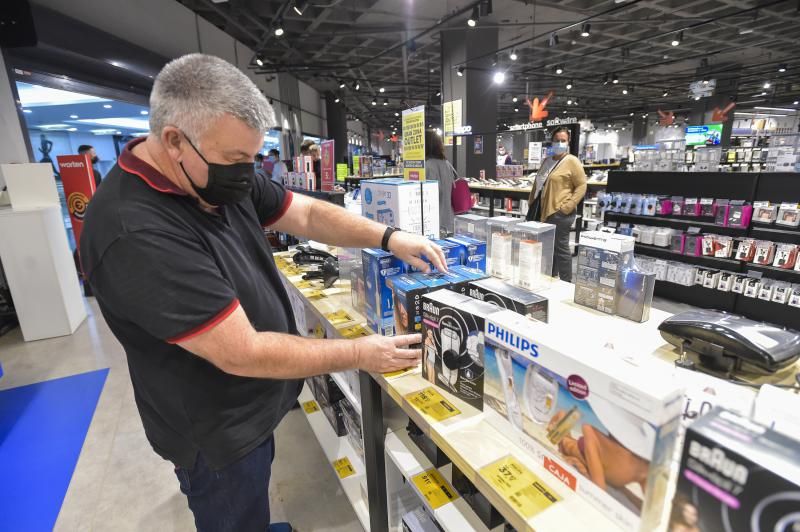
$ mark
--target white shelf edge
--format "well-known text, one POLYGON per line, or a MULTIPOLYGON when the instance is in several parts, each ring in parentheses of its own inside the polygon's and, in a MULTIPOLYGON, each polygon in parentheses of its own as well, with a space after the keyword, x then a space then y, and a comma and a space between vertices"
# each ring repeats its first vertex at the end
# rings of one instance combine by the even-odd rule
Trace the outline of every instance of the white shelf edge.
MULTIPOLYGON (((366 482, 366 470, 361 459, 349 443, 346 436, 337 436, 321 409, 309 415, 302 410, 329 463, 347 456, 356 472, 354 475, 339 480, 343 490, 362 526, 365 531, 369 531, 369 509, 368 502, 363 498, 361 485, 366 482)), ((305 384, 298 400, 301 404, 310 401, 317 401, 305 384)))
MULTIPOLYGON (((385 452, 414 489, 410 481, 412 476, 435 467, 404 431, 388 432, 385 441, 385 452)), ((420 500, 434 516, 439 524, 445 532, 460 532, 464 531, 491 532, 484 524, 462 497, 435 510, 430 507, 424 497, 420 496, 420 500)), ((491 530, 503 530, 501 526, 491 530)))
POLYGON ((340 372, 330 374, 335 382, 346 398, 354 408, 358 412, 359 416, 363 416, 362 411, 360 397, 356 397, 340 372))

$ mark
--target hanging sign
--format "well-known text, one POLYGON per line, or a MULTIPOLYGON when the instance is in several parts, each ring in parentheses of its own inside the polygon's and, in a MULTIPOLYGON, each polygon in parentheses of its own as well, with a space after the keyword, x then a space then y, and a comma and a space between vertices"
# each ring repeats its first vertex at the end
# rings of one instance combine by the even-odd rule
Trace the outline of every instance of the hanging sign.
POLYGON ((509 127, 509 131, 522 131, 534 129, 542 129, 546 127, 551 127, 576 124, 580 121, 575 117, 565 117, 563 118, 557 117, 543 122, 532 122, 521 124, 516 124, 509 127))
POLYGON ((736 102, 731 102, 723 109, 718 108, 720 107, 715 107, 712 112, 711 122, 725 122, 728 120, 730 111, 736 106, 736 102))
POLYGON ((321 177, 321 185, 322 191, 333 191, 334 187, 334 140, 326 140, 321 142, 320 147, 321 165, 320 163, 321 177))
POLYGON ((554 91, 549 91, 547 95, 540 101, 537 96, 533 101, 526 97, 526 105, 530 108, 529 121, 532 122, 539 122, 548 117, 549 113, 546 109, 548 102, 554 95, 554 91))
POLYGON ((697 98, 709 97, 713 95, 716 87, 716 79, 712 79, 710 80, 706 80, 696 81, 690 84, 689 89, 690 96, 697 98))
POLYGON ((674 112, 670 111, 664 112, 659 109, 658 108, 657 112, 659 116, 659 125, 664 126, 669 126, 674 124, 675 117, 674 112))
POLYGON ((404 180, 425 181, 425 117, 424 106, 419 106, 411 109, 404 110, 402 116, 404 180))
MULTIPOLYGON (((452 133, 458 133, 458 131, 461 127, 462 115, 462 99, 443 103, 443 110, 444 130, 445 134, 444 141, 445 145, 450 146, 454 144, 452 133)), ((457 138, 456 144, 461 145, 462 142, 460 138, 457 138)))
POLYGON ((89 202, 96 190, 92 166, 88 153, 80 155, 58 155, 57 159, 68 210, 72 224, 72 228, 77 248, 80 249, 80 238, 83 227, 83 221, 89 202))

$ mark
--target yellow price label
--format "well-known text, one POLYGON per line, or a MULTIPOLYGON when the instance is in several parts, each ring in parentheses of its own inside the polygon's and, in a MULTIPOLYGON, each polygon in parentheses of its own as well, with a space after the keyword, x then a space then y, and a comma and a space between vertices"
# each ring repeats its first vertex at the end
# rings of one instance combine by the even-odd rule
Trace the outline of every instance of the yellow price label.
POLYGON ((512 456, 509 455, 480 469, 479 474, 495 489, 499 492, 520 515, 527 519, 541 512, 562 499, 559 495, 555 492, 536 475, 512 456))
POLYGON ((336 472, 340 479, 346 478, 355 474, 355 470, 350 461, 348 457, 344 457, 333 461, 333 466, 336 472))
POLYGON ((366 328, 362 324, 352 326, 338 329, 340 333, 344 338, 351 339, 371 335, 372 331, 366 328))
POLYGON ((442 476, 440 472, 436 469, 429 469, 410 478, 422 496, 427 500, 431 508, 435 510, 459 497, 458 493, 451 486, 442 476))
POLYGON ((319 411, 320 410, 318 405, 316 401, 312 400, 306 402, 302 404, 302 406, 306 414, 311 414, 319 411))
POLYGON ((461 412, 441 395, 435 388, 430 387, 420 391, 411 393, 405 396, 407 400, 421 412, 437 421, 441 421, 459 415, 461 412))
POLYGON ((411 372, 416 368, 414 367, 410 367, 412 368, 408 368, 391 372, 383 373, 384 378, 388 379, 398 377, 406 374, 411 372))
POLYGON ((343 324, 351 321, 354 319, 344 310, 337 310, 339 311, 332 312, 325 314, 325 318, 334 326, 343 324))
POLYGON ((322 290, 318 289, 312 289, 310 290, 304 291, 302 292, 304 296, 308 299, 314 299, 326 297, 322 290))
POLYGON ((324 328, 321 323, 317 323, 313 331, 314 337, 320 339, 325 338, 326 333, 324 328))
POLYGON ((302 290, 302 289, 313 288, 313 286, 311 282, 307 280, 300 280, 299 282, 295 283, 295 287, 302 290))

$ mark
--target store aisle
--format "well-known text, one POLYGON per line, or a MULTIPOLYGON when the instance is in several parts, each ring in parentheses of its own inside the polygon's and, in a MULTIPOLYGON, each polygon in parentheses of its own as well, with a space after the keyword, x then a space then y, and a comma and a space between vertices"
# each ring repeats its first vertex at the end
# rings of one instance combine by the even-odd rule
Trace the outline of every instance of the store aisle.
MULTIPOLYGON (((89 317, 72 336, 26 343, 17 329, 0 338, 0 358, 5 374, 0 381, 0 390, 107 368, 109 372, 55 526, 55 530, 176 531, 194 531, 192 517, 169 464, 154 454, 146 440, 134 400, 124 353, 104 322, 94 299, 89 299, 89 317)), ((334 474, 301 412, 296 410, 288 415, 276 433, 278 447, 273 472, 271 495, 273 520, 290 520, 298 531, 325 530, 335 531, 358 530, 360 526, 334 474)))

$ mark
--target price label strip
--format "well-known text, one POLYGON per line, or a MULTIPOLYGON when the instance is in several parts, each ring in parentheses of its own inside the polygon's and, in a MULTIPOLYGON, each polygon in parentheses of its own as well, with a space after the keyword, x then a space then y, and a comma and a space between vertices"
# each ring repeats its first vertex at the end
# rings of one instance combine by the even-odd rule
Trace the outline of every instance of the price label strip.
POLYGON ((436 469, 429 469, 410 478, 420 493, 427 501, 431 508, 435 510, 459 498, 458 494, 446 480, 442 476, 440 472, 436 469))
POLYGON ((356 325, 340 329, 338 329, 340 333, 344 338, 351 339, 366 336, 373 334, 372 331, 366 328, 362 324, 356 325))
POLYGON ((421 412, 438 422, 462 414, 459 410, 442 396, 435 388, 431 387, 419 391, 408 394, 405 397, 411 404, 421 412))
POLYGON ((319 411, 320 410, 318 405, 316 401, 312 400, 302 404, 302 406, 306 414, 311 414, 319 411))
POLYGON ((347 457, 335 460, 332 463, 335 470, 340 479, 346 478, 355 474, 355 470, 350 461, 347 457))
POLYGON ((533 473, 512 456, 509 455, 480 469, 479 474, 526 520, 543 511, 562 499, 562 498, 533 473))
POLYGON ((315 338, 321 339, 325 338, 326 334, 325 330, 321 323, 317 323, 314 329, 314 330, 313 334, 315 338))
POLYGON ((415 368, 406 368, 408 369, 399 370, 391 372, 383 373, 384 378, 390 379, 405 375, 412 372, 415 368))
POLYGON ((344 324, 353 320, 353 318, 344 310, 340 310, 326 314, 325 313, 325 318, 333 325, 335 326, 344 324))

